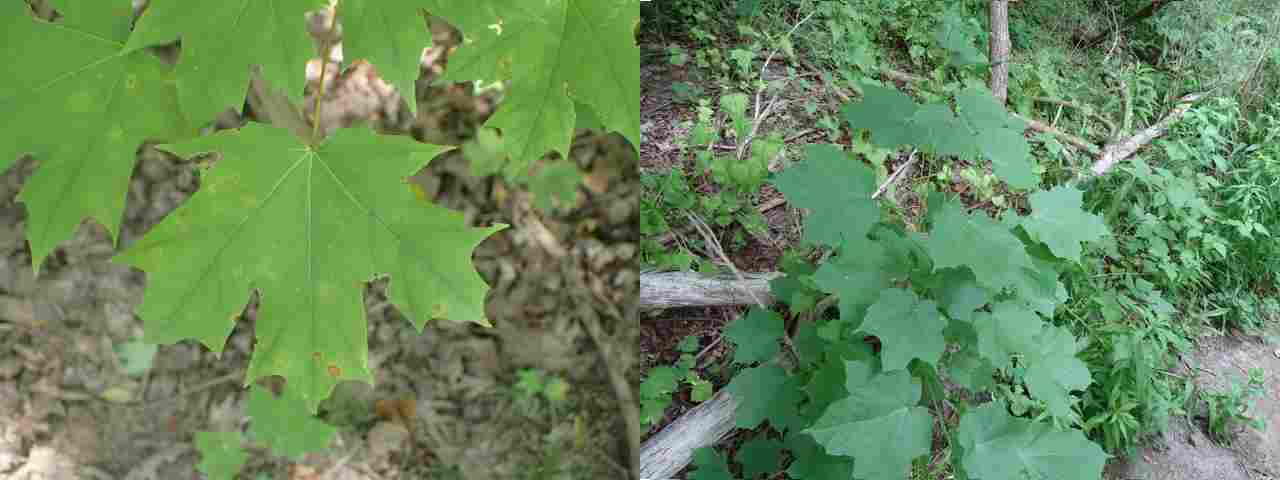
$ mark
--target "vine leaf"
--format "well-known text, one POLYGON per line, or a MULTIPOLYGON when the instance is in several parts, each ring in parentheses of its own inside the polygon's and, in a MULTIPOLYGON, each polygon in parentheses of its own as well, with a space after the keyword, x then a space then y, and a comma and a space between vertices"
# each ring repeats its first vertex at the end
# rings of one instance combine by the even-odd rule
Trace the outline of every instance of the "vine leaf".
POLYGON ((1084 390, 1091 382, 1091 376, 1086 364, 1076 356, 1079 349, 1075 338, 1069 331, 1057 326, 1047 325, 1035 341, 1037 349, 1026 352, 1025 361, 1027 368, 1024 375, 1028 390, 1034 397, 1045 401, 1049 413, 1061 418, 1068 418, 1072 413, 1071 409, 1072 399, 1070 392, 1074 390, 1084 390))
POLYGON ((990 299, 990 293, 978 285, 972 272, 967 268, 949 268, 938 271, 935 295, 940 306, 947 314, 952 319, 964 322, 971 322, 975 311, 988 303, 990 299))
POLYGON ((175 0, 153 0, 140 18, 126 45, 127 52, 182 39, 182 52, 177 67, 179 99, 184 110, 195 123, 204 124, 229 107, 241 110, 249 83, 250 65, 259 65, 264 78, 295 102, 301 102, 306 79, 304 73, 307 60, 314 55, 314 47, 305 25, 305 13, 325 6, 321 0, 282 0, 227 2, 212 2, 194 7, 190 2, 175 0))
POLYGON ((864 236, 845 241, 841 249, 842 254, 831 261, 825 262, 814 275, 815 282, 824 291, 837 294, 841 318, 850 322, 853 327, 859 327, 867 308, 877 300, 881 289, 888 287, 893 279, 907 276, 907 266, 888 248, 879 241, 874 241, 864 236))
POLYGON ((1035 311, 1047 317, 1051 317, 1058 305, 1066 302, 1069 298, 1065 287, 1058 279, 1058 273, 1051 262, 1043 260, 1037 256, 1030 257, 1035 268, 1022 268, 1020 275, 1016 276, 1012 287, 1022 301, 1035 311))
POLYGON ((1031 214, 1022 218, 1021 225, 1031 238, 1045 244, 1055 256, 1079 262, 1082 251, 1081 243, 1098 240, 1109 234, 1109 229, 1101 217, 1083 210, 1082 191, 1066 185, 1031 194, 1029 199, 1032 210, 1031 214))
POLYGON ((1049 424, 1010 416, 1003 401, 996 401, 972 409, 961 418, 957 436, 964 453, 962 459, 963 468, 971 477, 986 480, 1021 480, 1027 478, 1101 478, 1103 466, 1109 457, 1098 445, 1088 440, 1079 430, 1057 431, 1049 424))
POLYGON ((746 442, 742 443, 735 454, 736 461, 742 465, 742 477, 750 479, 765 473, 771 474, 778 470, 778 465, 781 460, 781 453, 782 443, 777 440, 760 437, 756 437, 746 442))
POLYGON ((286 130, 253 123, 236 130, 162 147, 182 156, 217 151, 223 157, 203 174, 201 190, 115 260, 145 270, 149 286, 138 312, 145 322, 145 342, 172 343, 189 337, 219 353, 252 288, 261 292, 256 345, 245 383, 266 375, 283 375, 313 413, 338 380, 369 380, 362 286, 376 275, 390 273, 389 297, 420 331, 430 317, 486 323, 482 306, 487 287, 469 260, 474 246, 499 228, 468 228, 461 214, 419 201, 407 185, 389 189, 422 167, 445 148, 417 143, 408 137, 380 136, 365 128, 340 130, 319 147, 307 147, 286 130))
POLYGON ((734 363, 743 364, 767 361, 779 352, 778 341, 784 333, 784 323, 782 318, 775 312, 752 306, 748 314, 733 321, 724 328, 724 336, 733 342, 736 347, 734 354, 734 363))
POLYGON ((1037 347, 1036 342, 1044 324, 1039 316, 1020 303, 1006 301, 993 305, 991 313, 983 312, 975 313, 973 325, 978 337, 978 350, 981 356, 999 368, 1011 367, 1010 355, 1034 351, 1037 347))
POLYGON ((1023 268, 1034 268, 1030 257, 1026 252, 1021 241, 1004 226, 982 213, 966 214, 963 205, 954 199, 943 203, 934 220, 933 229, 924 241, 924 247, 933 260, 935 270, 950 267, 969 267, 979 284, 992 290, 998 291, 1019 281, 1023 268))
POLYGON ((913 459, 930 452, 933 419, 927 409, 914 405, 920 400, 921 387, 905 369, 876 374, 865 362, 846 362, 846 387, 850 396, 830 405, 822 417, 804 432, 812 436, 829 454, 854 457, 854 478, 870 480, 894 480, 902 478, 913 459))
POLYGON ((375 66, 380 76, 398 89, 412 113, 416 110, 415 84, 420 72, 422 51, 433 43, 425 16, 415 13, 420 9, 419 2, 412 0, 383 1, 361 0, 342 0, 339 6, 339 19, 342 25, 344 58, 364 58, 375 66))
POLYGON ((257 440, 269 445, 274 453, 296 460, 306 453, 324 451, 336 433, 336 428, 325 423, 306 411, 303 399, 297 396, 290 384, 279 398, 274 397, 270 392, 260 387, 251 387, 246 414, 252 419, 249 432, 257 440))
POLYGON ((951 380, 957 384, 976 392, 991 389, 995 387, 994 375, 996 370, 990 361, 968 351, 962 351, 952 355, 948 362, 948 374, 951 380))
POLYGON ((241 469, 248 459, 248 455, 241 446, 241 434, 236 431, 219 432, 199 431, 195 433, 194 442, 202 457, 196 468, 211 480, 231 480, 241 469))
POLYGON ((914 358, 936 365, 944 350, 945 343, 942 332, 946 324, 933 301, 920 299, 913 291, 899 288, 889 288, 881 291, 878 300, 867 311, 861 330, 879 338, 883 347, 881 352, 882 368, 889 371, 903 369, 914 358))
POLYGON ((869 130, 872 143, 887 148, 895 148, 902 145, 913 145, 922 142, 919 134, 911 119, 916 115, 918 107, 910 97, 894 89, 870 84, 862 84, 863 98, 860 102, 847 104, 840 111, 853 130, 869 130))
POLYGON ((639 120, 639 49, 632 30, 639 20, 639 0, 552 0, 535 2, 502 0, 481 3, 450 0, 427 0, 426 9, 454 25, 465 35, 465 41, 449 59, 449 66, 437 82, 472 81, 494 82, 512 80, 503 103, 485 125, 501 130, 512 160, 507 173, 522 173, 535 160, 554 150, 566 159, 576 119, 573 99, 587 105, 605 127, 621 133, 636 149, 640 145, 639 120))
POLYGON ((1034 171, 1030 148, 1022 134, 1027 127, 1026 123, 1008 114, 1004 106, 996 101, 990 91, 983 88, 973 87, 956 94, 959 116, 970 127, 975 143, 975 152, 991 160, 995 174, 1014 188, 1031 188, 1036 186, 1039 180, 1034 171))
POLYGON ((806 147, 806 161, 785 170, 776 176, 774 183, 790 204, 813 211, 805 220, 805 241, 831 246, 838 246, 846 241, 863 238, 868 234, 873 224, 879 220, 880 210, 871 197, 875 189, 875 174, 871 169, 842 151, 837 145, 823 144, 811 144, 806 147))
POLYGON ((718 452, 712 447, 699 447, 694 451, 692 464, 697 468, 689 473, 688 480, 734 480, 733 476, 729 471, 727 461, 724 455, 718 452))
POLYGON ((926 149, 940 155, 971 156, 977 155, 975 133, 954 114, 945 103, 922 105, 910 121, 918 131, 916 142, 926 149))
POLYGON ((804 396, 798 378, 789 376, 780 366, 773 363, 746 369, 734 376, 725 389, 739 401, 739 406, 735 414, 735 423, 738 428, 754 429, 767 419, 775 429, 781 431, 799 426, 800 420, 797 406, 804 396))
MULTIPOLYGON (((17 198, 28 206, 27 234, 30 244, 33 267, 37 273, 45 257, 62 241, 71 236, 85 217, 91 217, 107 228, 112 237, 118 232, 137 148, 146 139, 176 138, 192 133, 178 109, 171 70, 147 52, 121 53, 122 45, 76 27, 92 28, 102 26, 90 20, 67 25, 50 23, 34 18, 23 2, 7 2, 0 10, 0 40, 5 46, 0 57, 10 70, 0 82, 0 120, 7 130, 0 140, 0 171, 7 168, 24 153, 31 153, 42 163, 17 198)), ((85 18, 68 11, 69 18, 85 18)))
POLYGON ((785 447, 791 451, 794 458, 786 472, 791 479, 798 480, 848 480, 853 478, 853 462, 850 458, 827 454, 822 447, 811 436, 797 432, 787 436, 785 440, 785 447))
POLYGON ((965 66, 986 63, 986 57, 973 44, 974 34, 964 20, 967 16, 953 7, 942 18, 935 35, 935 39, 941 47, 951 53, 951 63, 960 66, 965 66))

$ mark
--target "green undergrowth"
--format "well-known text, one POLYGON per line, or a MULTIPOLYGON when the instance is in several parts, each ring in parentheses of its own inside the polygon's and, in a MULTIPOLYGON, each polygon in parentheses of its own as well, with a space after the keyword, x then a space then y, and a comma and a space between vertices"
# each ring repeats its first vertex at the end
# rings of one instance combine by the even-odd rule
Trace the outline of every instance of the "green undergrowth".
MULTIPOLYGON (((1097 180, 1079 181, 1095 157, 1055 136, 1031 131, 989 99, 986 2, 748 0, 674 3, 652 16, 665 60, 687 70, 687 84, 674 87, 676 101, 695 109, 698 124, 725 124, 709 142, 733 143, 736 117, 722 109, 726 98, 752 93, 764 59, 775 48, 786 67, 772 81, 807 93, 794 100, 807 116, 796 122, 820 127, 830 144, 784 146, 802 159, 766 179, 794 207, 806 209, 802 243, 790 246, 775 267, 789 275, 773 283, 778 311, 750 308, 721 332, 735 350, 705 371, 733 371, 725 388, 741 399, 736 426, 745 431, 727 448, 698 450, 689 479, 753 478, 782 471, 790 478, 920 478, 1015 478, 1031 472, 1054 478, 1096 478, 1103 458, 1129 455, 1173 420, 1205 411, 1213 438, 1226 443, 1232 422, 1251 423, 1242 407, 1250 397, 1247 382, 1225 393, 1203 392, 1177 371, 1200 335, 1213 332, 1259 333, 1280 315, 1275 295, 1277 204, 1280 185, 1280 106, 1256 93, 1276 91, 1265 74, 1280 68, 1280 52, 1251 78, 1240 65, 1207 65, 1198 57, 1244 29, 1280 32, 1280 24, 1240 3, 1175 9, 1133 29, 1113 48, 1084 48, 1076 39, 1091 36, 1103 15, 1095 1, 1020 2, 1009 7, 1013 48, 1007 109, 1099 145, 1129 136, 1162 118, 1183 94, 1219 87, 1159 138, 1097 180), (901 194, 870 202, 870 194, 913 148, 920 150, 917 170, 895 187, 901 194), (1071 465, 1018 463, 1000 456, 1011 451, 1034 458, 1037 442, 1051 442, 1071 465), (815 100, 807 92, 851 92, 852 103, 815 100), (1236 18, 1215 27, 1187 26, 1208 14, 1236 18), (884 68, 916 75, 910 84, 883 81, 884 68)), ((649 172, 643 215, 652 220, 645 235, 662 233, 687 211, 710 215, 694 194, 699 170, 689 155, 668 171, 649 172)), ((649 242, 644 257, 652 268, 696 268, 705 257, 649 242)), ((653 369, 675 396, 687 391, 682 363, 653 369)), ((689 144, 704 145, 706 131, 693 128, 689 144)), ((1121 2, 1118 12, 1136 12, 1143 2, 1121 2)), ((1266 53, 1251 36, 1241 50, 1266 53)), ((663 401, 653 402, 652 418, 662 418, 663 401)), ((752 188, 734 190, 750 206, 752 188)))

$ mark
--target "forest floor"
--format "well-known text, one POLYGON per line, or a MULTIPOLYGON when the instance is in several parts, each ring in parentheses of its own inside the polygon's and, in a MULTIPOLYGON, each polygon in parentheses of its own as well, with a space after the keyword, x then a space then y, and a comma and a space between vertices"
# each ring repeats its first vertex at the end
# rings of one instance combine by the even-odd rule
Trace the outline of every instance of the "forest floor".
MULTIPOLYGON (((1202 412, 1170 420, 1170 430, 1162 437, 1153 439, 1131 459, 1113 458, 1106 471, 1110 480, 1149 479, 1194 480, 1205 479, 1280 480, 1280 344, 1276 333, 1260 336, 1237 334, 1195 339, 1196 349, 1184 362, 1179 375, 1187 376, 1191 367, 1197 388, 1226 391, 1232 381, 1243 382, 1250 368, 1261 368, 1266 372, 1265 393, 1252 410, 1254 416, 1265 420, 1269 428, 1259 431, 1244 427, 1233 433, 1235 439, 1228 447, 1210 439, 1202 412)), ((640 166, 644 174, 665 174, 673 168, 682 168, 695 193, 713 192, 717 187, 710 177, 699 172, 688 155, 681 155, 680 142, 689 136, 689 125, 697 121, 696 106, 676 101, 671 86, 676 81, 690 81, 686 71, 665 61, 664 45, 641 45, 648 56, 642 63, 642 144, 640 166)), ((729 379, 718 375, 717 359, 733 355, 728 343, 720 340, 723 326, 747 311, 743 306, 669 309, 642 313, 640 341, 643 369, 672 364, 681 356, 676 344, 687 335, 697 336, 707 348, 699 353, 702 377, 711 379, 717 392, 729 379)), ((753 207, 773 205, 764 211, 769 233, 763 238, 752 236, 739 248, 725 248, 726 255, 742 273, 776 271, 784 249, 799 240, 802 212, 784 203, 770 202, 777 194, 768 184, 754 197, 753 207)), ((771 172, 797 159, 800 144, 828 141, 821 138, 823 132, 807 129, 817 123, 817 116, 800 109, 804 99, 827 99, 827 105, 838 105, 839 99, 818 80, 807 89, 791 84, 780 97, 781 107, 760 126, 757 138, 776 132, 791 138, 783 160, 769 164, 771 172)), ((675 397, 664 418, 647 429, 646 439, 696 405, 684 391, 675 397)), ((950 189, 972 207, 982 208, 969 194, 964 180, 953 176, 950 189)), ((817 76, 804 65, 787 65, 786 60, 775 58, 773 63, 779 71, 791 66, 803 76, 817 76)), ((703 97, 716 102, 716 86, 703 84, 703 97)), ((889 172, 906 159, 906 154, 887 160, 889 172)), ((671 247, 689 244, 678 231, 671 247)), ((739 225, 735 225, 715 231, 722 236, 739 225)), ((1280 320, 1272 319, 1275 332, 1280 333, 1280 320)), ((898 188, 899 195, 911 195, 907 188, 898 188)), ((918 203, 909 198, 901 199, 904 204, 918 203)), ((913 179, 903 178, 898 184, 909 184, 913 179)), ((732 432, 724 445, 733 445, 732 432)), ((837 141, 848 146, 847 135, 837 141)), ((927 175, 916 169, 915 176, 927 175)))
MULTIPOLYGON (((512 479, 627 478, 634 456, 622 432, 628 431, 608 375, 612 368, 638 383, 634 300, 637 296, 638 183, 635 152, 620 136, 583 133, 576 138, 571 156, 587 178, 574 203, 546 213, 529 213, 527 192, 491 177, 471 177, 466 159, 456 152, 444 154, 412 179, 430 200, 464 213, 472 225, 519 224, 519 216, 541 216, 538 233, 514 225, 486 239, 473 254, 477 269, 491 287, 485 310, 494 328, 442 320, 429 322, 421 334, 385 299, 385 281, 376 281, 365 290, 370 359, 375 385, 345 381, 321 407, 321 418, 340 429, 329 451, 290 460, 254 448, 240 478, 307 480, 422 478, 512 479), (568 382, 567 396, 561 403, 520 393, 521 377, 532 371, 568 382), (624 318, 600 316, 604 336, 591 336, 579 318, 587 310, 619 312, 624 318), (589 284, 587 302, 563 285, 589 284)), ((13 197, 37 165, 28 157, 0 176, 0 480, 73 479, 169 480, 200 478, 192 434, 198 430, 242 431, 246 424, 244 377, 252 342, 257 300, 246 292, 247 306, 220 357, 192 341, 160 346, 146 374, 129 376, 113 347, 141 337, 144 322, 134 313, 145 292, 145 274, 108 261, 117 250, 103 227, 89 220, 48 258, 38 279, 33 276, 24 230, 26 208, 13 197)), ((405 114, 400 99, 358 63, 347 76, 326 83, 324 128, 362 121, 439 145, 465 141, 495 108, 494 95, 475 96, 463 85, 429 86, 441 67, 427 62, 418 86, 418 117, 405 114)), ((199 179, 192 164, 150 147, 140 150, 119 238, 123 249, 198 190, 199 179)), ((244 121, 233 113, 220 120, 219 128, 232 128, 244 121)))

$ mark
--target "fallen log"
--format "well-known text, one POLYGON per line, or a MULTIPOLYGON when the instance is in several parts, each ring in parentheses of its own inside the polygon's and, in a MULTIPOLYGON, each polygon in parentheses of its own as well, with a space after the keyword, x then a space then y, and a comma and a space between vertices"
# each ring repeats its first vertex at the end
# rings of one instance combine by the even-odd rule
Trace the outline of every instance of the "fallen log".
POLYGON ((739 403, 726 391, 722 389, 710 399, 688 411, 647 440, 642 444, 640 454, 640 479, 659 480, 671 479, 691 462, 693 451, 701 447, 713 445, 723 438, 734 426, 734 413, 739 403))
POLYGON ((1035 119, 1024 116, 1010 110, 1009 115, 1023 121, 1027 124, 1030 129, 1054 135, 1060 138, 1066 143, 1075 147, 1086 151, 1095 156, 1100 153, 1099 147, 1092 143, 1081 138, 1062 131, 1052 126, 1035 119))
POLYGON ((1166 132, 1168 128, 1198 101, 1206 96, 1207 92, 1186 95, 1179 99, 1179 104, 1156 123, 1126 139, 1119 140, 1105 146, 1090 170, 1094 176, 1100 176, 1104 174, 1120 161, 1125 159, 1133 154, 1140 148, 1166 132))
POLYGON ((754 273, 743 273, 744 281, 733 275, 705 276, 695 272, 665 272, 661 273, 642 273, 640 277, 640 288, 639 309, 650 310, 665 308, 704 306, 754 305, 756 297, 765 303, 770 303, 774 300, 769 287, 769 281, 783 274, 776 272, 754 273))

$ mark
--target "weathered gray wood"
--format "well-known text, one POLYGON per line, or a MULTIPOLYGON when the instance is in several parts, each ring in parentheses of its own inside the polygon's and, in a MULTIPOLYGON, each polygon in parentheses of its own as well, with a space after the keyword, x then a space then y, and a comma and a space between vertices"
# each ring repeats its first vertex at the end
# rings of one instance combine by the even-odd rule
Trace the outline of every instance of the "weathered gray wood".
POLYGON ((639 309, 644 310, 679 307, 705 306, 744 305, 756 304, 754 296, 767 304, 773 301, 768 282, 782 274, 777 272, 757 273, 743 273, 744 281, 731 274, 709 277, 693 272, 665 272, 661 273, 642 273, 640 277, 640 288, 639 309))
POLYGON ((1102 152, 1091 168, 1091 173, 1095 176, 1100 176, 1104 174, 1120 161, 1130 157, 1140 148, 1165 133, 1170 126, 1177 121, 1199 100, 1207 96, 1207 92, 1187 95, 1179 99, 1179 104, 1156 123, 1128 138, 1110 144, 1103 148, 1102 152))
POLYGON ((691 462, 693 451, 701 447, 713 445, 724 437, 734 426, 734 413, 739 403, 726 391, 722 389, 710 399, 688 411, 647 440, 642 444, 640 454, 640 478, 650 480, 670 479, 691 462))

